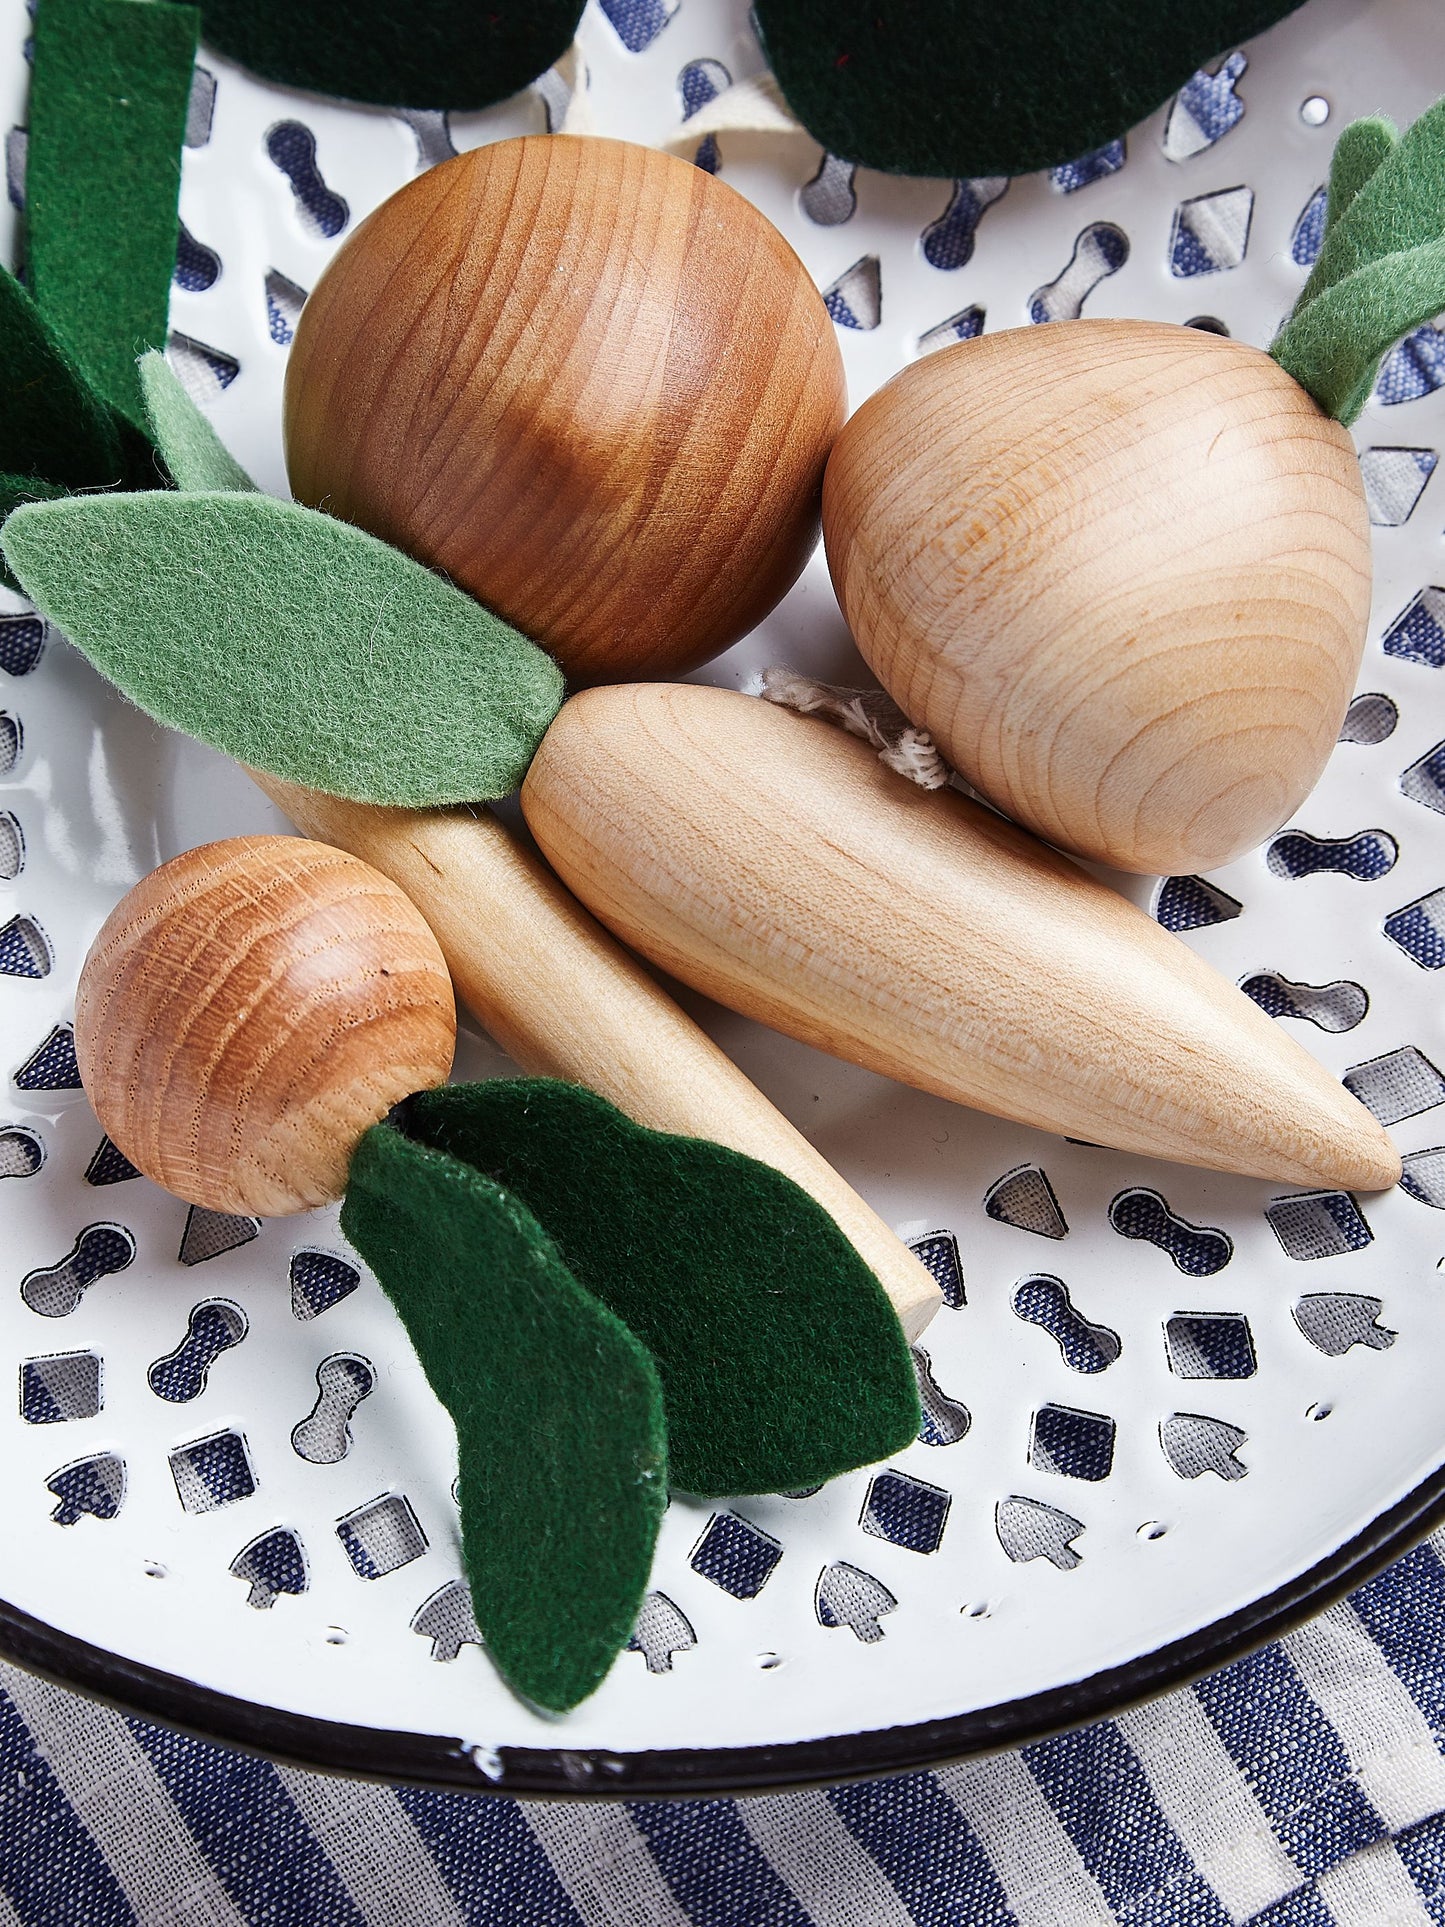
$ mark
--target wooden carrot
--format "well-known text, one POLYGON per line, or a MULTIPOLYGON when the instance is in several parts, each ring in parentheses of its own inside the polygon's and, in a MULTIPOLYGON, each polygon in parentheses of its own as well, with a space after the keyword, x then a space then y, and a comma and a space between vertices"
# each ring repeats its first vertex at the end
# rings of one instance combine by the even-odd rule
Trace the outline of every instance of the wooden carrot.
POLYGON ((527 823, 558 874, 610 929, 672 975, 741 1012, 881 1073, 986 1111, 1138 1153, 1289 1182, 1378 1189, 1397 1181, 1401 1162, 1381 1127, 1315 1060, 1201 959, 1126 900, 1029 836, 951 791, 922 792, 883 767, 867 746, 822 723, 729 691, 685 685, 637 685, 585 691, 566 704, 544 739, 521 792, 527 823))

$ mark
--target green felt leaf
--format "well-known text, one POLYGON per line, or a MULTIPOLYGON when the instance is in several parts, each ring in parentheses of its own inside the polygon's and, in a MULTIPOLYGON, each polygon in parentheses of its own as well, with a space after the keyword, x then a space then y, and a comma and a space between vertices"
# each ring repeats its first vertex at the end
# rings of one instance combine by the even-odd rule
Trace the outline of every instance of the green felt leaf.
POLYGON ((1326 288, 1295 313, 1272 345, 1271 354, 1329 413, 1348 426, 1358 417, 1371 393, 1381 357, 1401 337, 1445 310, 1445 237, 1399 254, 1374 260, 1326 288))
MULTIPOLYGON (((70 492, 63 486, 45 482, 33 476, 11 474, 0 471, 0 522, 16 507, 30 502, 56 499, 66 495, 70 492)), ((20 590, 20 583, 0 556, 0 581, 10 588, 20 590)))
POLYGON ((765 52, 791 109, 825 149, 840 158, 897 173, 952 178, 1013 175, 1074 160, 1125 134, 1207 63, 1292 12, 1300 0, 1092 0, 1081 6, 1074 0, 955 0, 923 7, 915 0, 756 0, 755 15, 765 52))
POLYGON ((501 797, 516 787, 563 697, 561 671, 534 644, 420 564, 350 525, 262 493, 133 494, 49 502, 17 510, 0 533, 7 562, 38 607, 140 708, 254 766, 344 798, 413 806, 501 797))
POLYGON ((517 1692, 543 1708, 564 1712, 595 1690, 631 1633, 645 1592, 665 1501, 666 1431, 658 1376, 642 1345, 576 1280, 527 1208, 468 1165, 380 1124, 367 1131, 354 1156, 340 1222, 347 1237, 374 1271, 405 1325, 429 1380, 457 1425, 463 1551, 477 1622, 492 1660, 517 1692))
POLYGON ((26 177, 27 268, 34 297, 47 320, 66 338, 96 390, 137 426, 143 421, 134 359, 143 348, 163 346, 177 242, 179 166, 200 20, 198 9, 161 0, 44 0, 35 18, 26 177))
POLYGON ((1398 131, 1392 122, 1380 117, 1368 117, 1348 124, 1338 137, 1332 158, 1327 201, 1326 232, 1335 227, 1364 187, 1399 142, 1398 131))
POLYGON ((0 467, 16 475, 32 475, 75 489, 119 484, 124 468, 119 436, 109 409, 88 383, 71 355, 12 274, 0 267, 0 467))
POLYGON ((150 433, 162 454, 178 488, 189 491, 255 491, 255 485, 242 466, 230 455, 206 417, 201 413, 162 354, 152 350, 140 358, 137 368, 150 433))
POLYGON ((1380 154, 1377 162, 1327 232, 1320 253, 1296 305, 1296 316, 1320 293, 1371 263, 1406 253, 1445 234, 1445 103, 1443 99, 1421 116, 1388 148, 1379 133, 1346 140, 1341 199, 1358 166, 1364 167, 1373 151, 1380 154))
POLYGON ((814 1484, 902 1449, 917 1435, 921 1414, 909 1347, 882 1287, 830 1216, 798 1185, 771 1167, 714 1143, 646 1130, 592 1092, 557 1081, 522 1079, 449 1086, 410 1099, 401 1128, 498 1180, 542 1222, 576 1277, 626 1323, 657 1360, 667 1406, 670 1478, 680 1490, 711 1495, 784 1491, 814 1484))
POLYGON ((424 0, 404 8, 383 0, 206 0, 204 11, 206 41, 255 73, 288 86, 391 107, 477 109, 511 96, 551 67, 571 45, 582 9, 580 0, 527 0, 527 4, 479 6, 468 0, 424 0))

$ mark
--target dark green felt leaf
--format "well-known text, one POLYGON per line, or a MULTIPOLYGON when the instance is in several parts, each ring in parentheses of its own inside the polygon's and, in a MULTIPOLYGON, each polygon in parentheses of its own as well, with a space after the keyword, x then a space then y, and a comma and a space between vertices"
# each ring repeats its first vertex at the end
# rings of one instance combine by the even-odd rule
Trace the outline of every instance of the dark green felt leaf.
POLYGON ((95 388, 138 427, 143 420, 134 359, 146 347, 163 347, 178 234, 177 201, 182 146, 200 17, 196 8, 159 0, 48 0, 36 11, 26 173, 27 266, 30 285, 43 315, 67 340, 95 388))
POLYGON ((642 1345, 575 1279, 527 1208, 475 1170, 382 1124, 366 1132, 355 1154, 340 1223, 399 1311, 432 1387, 452 1415, 458 1434, 463 1552, 479 1628, 493 1661, 516 1691, 542 1707, 563 1712, 592 1693, 631 1634, 646 1588, 665 1499, 666 1435, 658 1376, 642 1345))
POLYGON ((1124 134, 1209 61, 1293 11, 1300 0, 1088 0, 1010 0, 958 0, 922 7, 914 0, 756 0, 756 17, 767 55, 789 105, 811 134, 832 154, 884 171, 947 178, 1013 175, 1074 160, 1124 134))
POLYGON ((647 1130, 589 1091, 550 1080, 497 1080, 424 1092, 408 1103, 402 1129, 495 1177, 540 1219, 578 1279, 621 1318, 656 1358, 667 1404, 670 1478, 680 1490, 709 1495, 778 1492, 811 1485, 903 1449, 916 1436, 921 1416, 909 1347, 881 1286, 829 1215, 793 1181, 768 1166, 716 1144, 647 1130))
POLYGON ((205 41, 257 74, 289 86, 391 107, 479 109, 516 93, 554 64, 573 42, 582 0, 503 0, 497 5, 478 5, 472 0, 423 0, 404 8, 389 0, 206 0, 203 11, 205 41))
POLYGON ((0 267, 0 468, 17 475, 34 475, 63 488, 78 489, 119 485, 125 466, 117 427, 105 402, 93 391, 68 351, 12 274, 0 267))
POLYGON ((129 698, 153 717, 288 780, 355 800, 415 806, 501 797, 517 786, 563 695, 560 670, 535 645, 435 574, 377 539, 326 515, 258 493, 164 493, 83 498, 39 504, 14 513, 0 534, 8 563, 34 602, 129 698))

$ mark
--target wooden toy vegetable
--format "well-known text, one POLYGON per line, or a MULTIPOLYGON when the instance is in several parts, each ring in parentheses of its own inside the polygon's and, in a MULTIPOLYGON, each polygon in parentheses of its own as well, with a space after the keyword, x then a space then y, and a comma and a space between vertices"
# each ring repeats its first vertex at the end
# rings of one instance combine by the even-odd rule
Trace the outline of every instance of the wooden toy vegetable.
POLYGON ((815 544, 822 468, 845 411, 844 380, 833 324, 806 270, 774 227, 744 198, 689 163, 642 147, 596 138, 538 137, 489 144, 431 169, 384 202, 340 249, 303 309, 286 376, 287 471, 297 498, 364 527, 441 571, 550 652, 574 682, 675 673, 708 659, 753 627, 790 586, 815 544))
POLYGON ((825 541, 838 598, 863 654, 895 700, 975 786, 1011 816, 1067 849, 1130 871, 1187 872, 1231 861, 1280 826, 1318 780, 1354 687, 1370 605, 1369 520, 1348 424, 1367 399, 1382 350, 1445 305, 1445 104, 1429 111, 1399 140, 1380 122, 1357 123, 1341 137, 1332 174, 1327 235, 1316 267, 1271 356, 1236 340, 1163 324, 1113 320, 1060 322, 961 342, 905 369, 858 410, 835 445, 824 487, 825 541))
POLYGON ((355 1142, 404 1096, 447 1079, 455 1047, 456 1019, 451 983, 436 939, 407 896, 384 876, 339 850, 289 836, 241 837, 185 852, 150 874, 113 910, 89 951, 76 991, 76 1054, 88 1096, 109 1137, 135 1166, 184 1199, 217 1211, 282 1216, 340 1198, 355 1142))
POLYGON ((681 684, 587 690, 567 703, 545 737, 521 791, 527 823, 558 874, 609 928, 674 976, 735 1009, 851 1061, 960 1102, 1126 1150, 1288 1182, 1374 1189, 1397 1182, 1401 1162, 1381 1127, 1308 1053, 1185 946, 1115 892, 955 791, 923 792, 884 768, 866 745, 821 722, 727 691, 681 684))

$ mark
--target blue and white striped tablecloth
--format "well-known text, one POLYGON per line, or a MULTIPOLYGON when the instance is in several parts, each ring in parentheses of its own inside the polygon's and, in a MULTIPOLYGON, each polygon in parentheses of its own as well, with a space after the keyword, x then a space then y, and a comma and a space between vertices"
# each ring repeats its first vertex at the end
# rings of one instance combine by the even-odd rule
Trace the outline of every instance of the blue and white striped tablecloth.
POLYGON ((1223 1672, 1118 1719, 987 1760, 870 1784, 747 1800, 589 1805, 536 1804, 361 1784, 283 1768, 113 1713, 12 1669, 0 1667, 0 1927, 464 1927, 1065 1927, 1116 1922, 1142 1927, 1383 1927, 1445 1920, 1445 1532, 1310 1625, 1223 1672))

